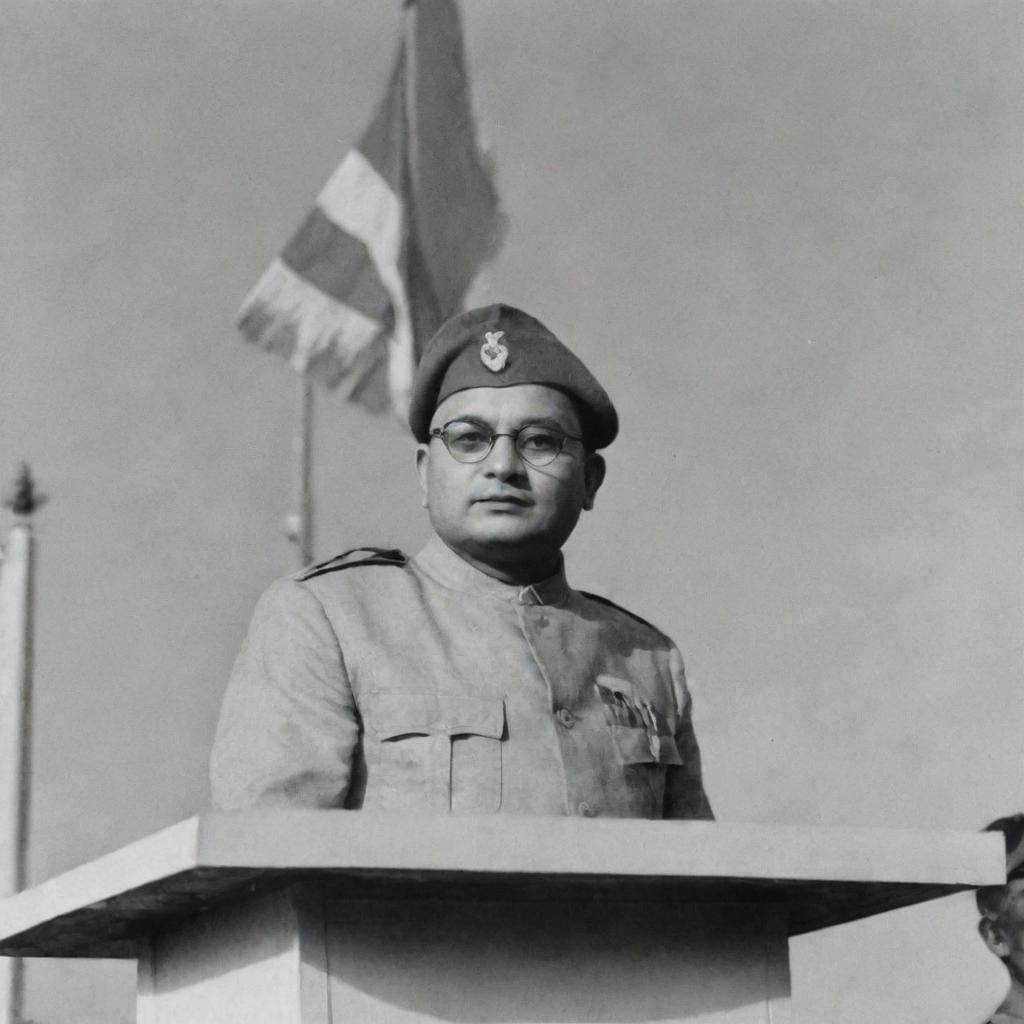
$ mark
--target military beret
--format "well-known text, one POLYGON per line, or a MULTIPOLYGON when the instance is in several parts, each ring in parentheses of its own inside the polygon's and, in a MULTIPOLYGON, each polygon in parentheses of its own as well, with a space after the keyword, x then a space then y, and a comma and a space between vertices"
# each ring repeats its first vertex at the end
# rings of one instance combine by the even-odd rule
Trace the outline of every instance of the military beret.
POLYGON ((473 388, 541 384, 560 390, 573 399, 580 414, 586 440, 594 449, 610 445, 618 431, 618 417, 610 398, 583 363, 538 320, 517 308, 496 304, 459 313, 445 322, 426 346, 414 380, 409 413, 409 425, 418 442, 428 442, 431 418, 437 406, 453 393, 473 388))

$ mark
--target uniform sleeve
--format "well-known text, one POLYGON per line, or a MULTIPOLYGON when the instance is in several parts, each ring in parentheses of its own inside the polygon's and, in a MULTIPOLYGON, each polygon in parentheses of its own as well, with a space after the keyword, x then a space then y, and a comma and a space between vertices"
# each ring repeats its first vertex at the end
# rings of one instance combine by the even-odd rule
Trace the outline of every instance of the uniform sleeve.
POLYGON ((338 640, 318 599, 302 584, 286 578, 273 584, 258 602, 245 640, 233 668, 224 699, 211 756, 211 787, 214 807, 225 809, 279 806, 341 808, 349 786, 352 762, 359 734, 355 705, 338 640))
POLYGON ((692 721, 692 702, 686 682, 683 661, 679 651, 673 646, 670 663, 678 714, 678 723, 675 738, 682 760, 682 765, 669 767, 666 781, 664 818, 713 820, 714 814, 703 786, 700 751, 692 721))

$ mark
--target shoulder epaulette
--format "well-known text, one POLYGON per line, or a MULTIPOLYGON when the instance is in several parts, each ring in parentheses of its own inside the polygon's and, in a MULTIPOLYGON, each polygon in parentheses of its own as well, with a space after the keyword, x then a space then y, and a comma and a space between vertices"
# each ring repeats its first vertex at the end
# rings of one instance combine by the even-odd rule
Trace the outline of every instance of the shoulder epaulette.
POLYGON ((385 549, 369 547, 362 547, 349 550, 326 561, 302 570, 295 578, 300 581, 307 581, 318 576, 337 571, 365 566, 389 566, 404 567, 410 559, 399 549, 385 549))
POLYGON ((584 591, 577 591, 582 595, 594 601, 617 610, 643 625, 655 631, 660 635, 664 636, 663 631, 635 613, 603 596, 584 591))

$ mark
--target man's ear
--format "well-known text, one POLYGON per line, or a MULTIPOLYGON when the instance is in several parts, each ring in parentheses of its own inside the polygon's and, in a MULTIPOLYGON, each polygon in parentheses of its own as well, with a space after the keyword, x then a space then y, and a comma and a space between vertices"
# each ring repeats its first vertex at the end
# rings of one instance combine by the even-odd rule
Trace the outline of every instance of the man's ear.
POLYGON ((418 444, 416 451, 416 467, 422 493, 421 498, 421 503, 424 508, 429 508, 429 495, 428 472, 430 457, 429 446, 425 444, 418 444))
POLYGON ((586 456, 584 467, 584 477, 585 497, 583 508, 588 511, 593 508, 597 492, 605 479, 606 471, 606 462, 600 454, 591 453, 586 456))
POLYGON ((1002 960, 1010 954, 1009 945, 997 920, 987 916, 981 918, 978 925, 979 934, 989 950, 1002 960))

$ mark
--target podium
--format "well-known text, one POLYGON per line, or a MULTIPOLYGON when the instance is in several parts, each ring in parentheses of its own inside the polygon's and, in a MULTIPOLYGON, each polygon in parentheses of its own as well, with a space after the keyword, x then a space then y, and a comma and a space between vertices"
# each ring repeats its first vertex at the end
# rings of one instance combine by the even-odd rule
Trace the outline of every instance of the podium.
POLYGON ((571 818, 461 817, 406 818, 351 811, 287 811, 210 813, 194 817, 0 902, 0 955, 138 958, 138 1024, 386 1024, 433 1021, 467 1024, 612 1024, 616 1022, 713 1022, 717 1024, 790 1024, 787 937, 959 891, 1005 881, 1003 839, 991 834, 571 818))

